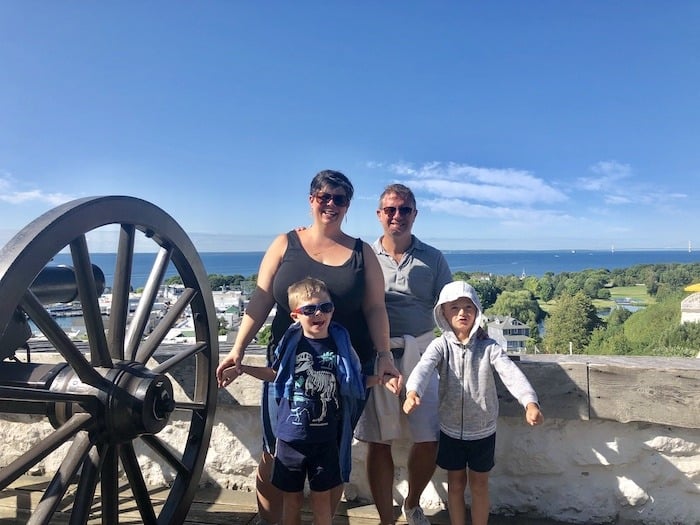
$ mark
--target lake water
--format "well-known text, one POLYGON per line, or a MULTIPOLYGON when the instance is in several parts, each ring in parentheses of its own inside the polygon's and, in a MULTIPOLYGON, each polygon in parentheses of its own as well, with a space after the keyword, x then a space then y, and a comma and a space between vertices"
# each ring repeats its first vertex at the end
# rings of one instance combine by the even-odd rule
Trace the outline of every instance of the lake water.
MULTIPOLYGON (((653 250, 639 251, 584 251, 580 250, 544 251, 515 251, 503 250, 485 251, 476 250, 472 251, 448 251, 444 253, 452 272, 463 271, 468 273, 477 272, 484 272, 496 275, 529 275, 540 277, 546 273, 578 272, 587 269, 605 268, 609 270, 629 267, 640 264, 685 263, 700 263, 700 251, 689 252, 680 250, 670 251, 653 250)), ((257 273, 264 252, 205 252, 200 254, 207 274, 235 275, 239 274, 247 277, 257 273)), ((142 287, 146 282, 155 258, 155 253, 136 253, 133 262, 132 284, 134 288, 142 287)), ((107 286, 112 285, 116 255, 109 253, 96 253, 91 255, 92 262, 101 268, 105 275, 107 286)), ((57 254, 52 263, 71 265, 70 254, 57 254)), ((176 270, 171 266, 165 276, 177 275, 176 270)))

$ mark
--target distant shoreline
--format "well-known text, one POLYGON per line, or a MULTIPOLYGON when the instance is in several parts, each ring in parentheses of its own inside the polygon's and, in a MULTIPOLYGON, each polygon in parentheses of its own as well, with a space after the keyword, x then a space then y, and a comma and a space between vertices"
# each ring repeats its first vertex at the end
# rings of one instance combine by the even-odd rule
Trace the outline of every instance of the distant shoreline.
MULTIPOLYGON (((690 252, 679 250, 619 250, 614 251, 592 250, 453 250, 443 252, 452 272, 481 273, 492 275, 509 275, 541 277, 546 273, 578 272, 588 269, 606 269, 611 270, 630 267, 641 264, 678 264, 700 263, 700 251, 690 252)), ((208 275, 241 275, 246 278, 258 273, 260 263, 264 254, 262 250, 241 252, 202 252, 198 254, 208 275)), ((140 252, 133 255, 132 286, 136 288, 144 286, 154 262, 156 253, 140 252)), ((91 261, 104 272, 107 285, 111 287, 116 259, 116 253, 91 253, 91 261)), ((51 264, 72 266, 71 255, 62 253, 55 256, 51 264)), ((171 264, 166 272, 165 278, 178 274, 171 264)))

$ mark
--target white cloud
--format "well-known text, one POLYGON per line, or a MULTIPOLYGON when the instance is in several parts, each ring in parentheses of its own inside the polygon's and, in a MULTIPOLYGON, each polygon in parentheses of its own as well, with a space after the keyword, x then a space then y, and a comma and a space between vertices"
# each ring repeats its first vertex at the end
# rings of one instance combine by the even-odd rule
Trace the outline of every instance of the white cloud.
POLYGON ((581 189, 589 191, 595 191, 612 190, 617 189, 617 184, 622 180, 632 176, 632 171, 630 166, 613 160, 601 161, 593 165, 588 169, 597 176, 584 177, 578 178, 578 185, 581 189))
POLYGON ((22 204, 32 202, 46 203, 52 206, 56 206, 74 199, 75 197, 62 193, 45 192, 37 189, 26 190, 16 189, 17 184, 11 175, 5 172, 0 177, 0 201, 10 204, 22 204))
POLYGON ((630 165, 612 160, 598 162, 588 168, 595 176, 582 177, 577 180, 577 188, 586 191, 602 193, 602 199, 604 203, 612 206, 625 205, 637 205, 658 206, 663 205, 670 200, 679 200, 687 198, 687 194, 676 192, 667 192, 662 185, 653 185, 638 181, 630 165))
POLYGON ((408 177, 406 184, 415 190, 423 190, 440 198, 457 198, 474 203, 514 204, 525 206, 537 203, 545 203, 549 204, 568 200, 567 195, 545 181, 524 170, 485 168, 455 163, 430 162, 416 168, 407 163, 397 163, 388 167, 396 175, 408 177))

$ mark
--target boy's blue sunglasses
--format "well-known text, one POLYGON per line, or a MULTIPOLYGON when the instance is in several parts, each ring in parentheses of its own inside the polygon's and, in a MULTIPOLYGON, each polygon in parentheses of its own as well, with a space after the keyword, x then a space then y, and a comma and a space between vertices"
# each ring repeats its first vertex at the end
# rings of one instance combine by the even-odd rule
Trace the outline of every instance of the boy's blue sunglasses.
POLYGON ((334 309, 334 304, 331 302, 326 302, 319 304, 310 304, 301 306, 295 309, 294 312, 300 314, 307 316, 313 316, 319 311, 323 313, 331 313, 334 309))

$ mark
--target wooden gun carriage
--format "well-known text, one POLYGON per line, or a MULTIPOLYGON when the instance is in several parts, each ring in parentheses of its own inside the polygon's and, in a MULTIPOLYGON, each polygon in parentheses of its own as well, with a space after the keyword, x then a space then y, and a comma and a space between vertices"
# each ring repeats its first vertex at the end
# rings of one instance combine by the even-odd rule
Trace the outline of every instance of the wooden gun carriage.
POLYGON ((0 250, 0 414, 31 414, 47 418, 53 431, 13 459, 1 458, 0 491, 31 471, 50 454, 61 454, 59 467, 46 484, 37 503, 28 512, 27 524, 57 523, 59 511, 72 524, 100 523, 112 525, 126 523, 125 510, 137 508, 142 524, 183 524, 199 483, 210 438, 217 393, 215 370, 218 363, 218 325, 208 278, 200 258, 187 234, 169 215, 155 205, 133 197, 111 196, 79 199, 57 207, 32 221, 0 250), (98 300, 106 285, 103 271, 91 263, 90 238, 96 235, 113 237, 112 252, 117 254, 111 288, 111 309, 108 318, 102 314, 98 300), (184 284, 183 292, 151 331, 146 329, 167 270, 174 267, 184 284), (78 300, 87 336, 81 341, 72 340, 51 314, 47 304, 78 300), (195 342, 160 360, 155 356, 170 329, 186 314, 193 318, 195 342), (130 313, 131 277, 135 250, 155 252, 155 260, 135 311, 130 313), (145 479, 138 452, 146 447, 159 462, 168 480, 164 498, 154 501, 145 479), (58 356, 56 364, 34 363, 30 353, 32 330, 30 323, 58 356), (52 258, 66 250, 71 254, 72 268, 51 266, 52 258), (173 377, 180 366, 194 379, 189 386, 176 385, 173 377), (186 432, 186 438, 177 442, 166 438, 175 414, 179 433, 186 432))

